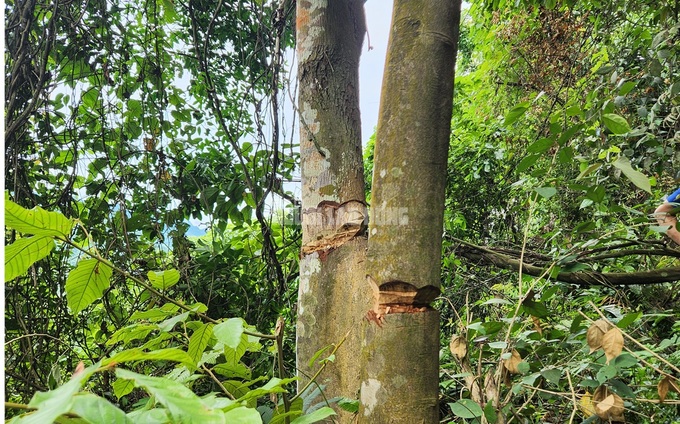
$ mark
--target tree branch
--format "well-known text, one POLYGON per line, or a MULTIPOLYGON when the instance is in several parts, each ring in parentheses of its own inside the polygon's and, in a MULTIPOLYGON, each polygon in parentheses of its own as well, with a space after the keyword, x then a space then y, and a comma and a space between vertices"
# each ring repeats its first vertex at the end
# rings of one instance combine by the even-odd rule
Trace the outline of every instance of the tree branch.
MULTIPOLYGON (((644 285, 680 281, 680 267, 669 267, 660 269, 632 272, 600 272, 590 271, 568 272, 560 272, 552 278, 562 282, 584 286, 603 285, 644 285)), ((546 267, 538 266, 520 262, 519 260, 505 254, 487 248, 460 241, 463 243, 456 250, 456 254, 484 265, 493 265, 504 269, 519 270, 521 265, 523 273, 537 277, 545 274, 546 267)))

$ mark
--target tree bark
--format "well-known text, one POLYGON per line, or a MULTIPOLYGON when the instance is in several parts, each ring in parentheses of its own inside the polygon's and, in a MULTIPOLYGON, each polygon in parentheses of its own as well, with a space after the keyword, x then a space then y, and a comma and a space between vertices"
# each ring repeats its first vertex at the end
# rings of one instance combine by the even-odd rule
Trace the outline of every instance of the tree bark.
POLYGON ((375 147, 373 185, 366 266, 367 278, 375 293, 373 322, 364 322, 365 338, 362 351, 362 383, 359 419, 364 422, 438 423, 439 314, 428 305, 440 292, 441 248, 448 148, 450 137, 454 72, 460 14, 460 1, 440 0, 434 1, 395 0, 375 147))
MULTIPOLYGON (((335 360, 327 365, 316 381, 325 392, 312 400, 312 404, 338 396, 357 398, 360 384, 360 364, 355 355, 360 349, 360 322, 371 304, 371 292, 365 281, 364 261, 367 241, 365 233, 367 217, 365 201, 358 89, 358 64, 365 31, 363 0, 297 0, 297 49, 299 86, 300 148, 301 154, 303 246, 301 255, 296 344, 299 387, 304 386, 319 368, 320 363, 308 364, 317 351, 345 340, 343 345, 336 353, 335 360)), ((339 410, 342 421, 348 421, 349 414, 339 410)), ((325 359, 331 350, 319 357, 325 359)))

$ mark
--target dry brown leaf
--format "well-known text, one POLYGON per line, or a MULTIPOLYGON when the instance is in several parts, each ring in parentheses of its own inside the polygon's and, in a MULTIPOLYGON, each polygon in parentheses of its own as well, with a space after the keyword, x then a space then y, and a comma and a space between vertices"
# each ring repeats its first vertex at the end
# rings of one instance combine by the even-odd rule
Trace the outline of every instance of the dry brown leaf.
POLYGON ((610 395, 610 391, 609 390, 606 386, 602 385, 597 388, 594 392, 592 398, 593 402, 595 403, 599 402, 603 400, 608 396, 610 395))
POLYGON ((664 402, 669 391, 673 391, 680 394, 680 386, 677 380, 669 376, 665 376, 658 384, 657 386, 660 402, 664 402))
POLYGON ((668 393, 670 386, 669 376, 666 376, 658 383, 657 388, 660 401, 662 403, 665 401, 667 393, 668 393))
POLYGON ((591 324, 591 325, 587 331, 586 338, 588 344, 590 348, 590 353, 594 352, 602 346, 602 338, 607 331, 612 327, 609 322, 603 319, 599 319, 591 324))
POLYGON ((522 360, 521 355, 514 348, 512 351, 512 356, 504 361, 504 365, 507 370, 511 373, 514 374, 519 374, 518 365, 522 360))
POLYGON ((593 400, 592 399, 592 395, 587 391, 581 398, 579 402, 579 408, 586 418, 590 417, 595 413, 593 400))
POLYGON ((539 318, 535 316, 531 316, 532 321, 535 329, 539 335, 543 335, 543 331, 541 325, 540 319, 539 318))
POLYGON ((608 363, 613 359, 620 355, 622 351, 624 345, 624 341, 622 333, 620 329, 616 327, 613 327, 605 333, 602 337, 602 347, 606 357, 608 363))
POLYGON ((467 353, 467 344, 466 339, 462 337, 457 335, 452 335, 449 347, 452 354, 458 358, 461 359, 465 357, 467 353))
POLYGON ((610 394, 601 401, 595 403, 595 412, 601 419, 605 420, 622 421, 624 409, 623 399, 619 396, 615 394, 610 394))

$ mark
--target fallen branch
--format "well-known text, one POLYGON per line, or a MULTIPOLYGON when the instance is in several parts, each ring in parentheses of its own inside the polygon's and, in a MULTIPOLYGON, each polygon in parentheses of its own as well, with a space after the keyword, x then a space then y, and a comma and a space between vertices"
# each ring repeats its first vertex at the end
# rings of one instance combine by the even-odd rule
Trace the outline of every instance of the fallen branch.
MULTIPOLYGON (((632 272, 599 272, 593 271, 559 272, 551 278, 562 282, 584 286, 603 285, 609 286, 620 285, 646 285, 680 281, 680 267, 669 267, 660 269, 632 272)), ((470 260, 475 261, 483 265, 492 265, 504 269, 517 270, 521 268, 523 273, 537 277, 544 275, 548 266, 538 266, 526 263, 521 263, 520 260, 485 247, 477 246, 457 239, 461 244, 456 250, 456 254, 470 260)))

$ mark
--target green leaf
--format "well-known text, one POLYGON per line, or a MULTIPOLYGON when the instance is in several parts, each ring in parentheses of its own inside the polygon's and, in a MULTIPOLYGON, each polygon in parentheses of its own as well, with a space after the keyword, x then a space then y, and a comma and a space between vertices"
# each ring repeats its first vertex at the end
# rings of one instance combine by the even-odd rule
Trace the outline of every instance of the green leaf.
POLYGON ((154 308, 144 311, 135 311, 130 317, 130 321, 143 320, 147 320, 151 322, 155 322, 160 321, 165 319, 169 316, 177 312, 179 308, 175 305, 171 304, 167 304, 160 308, 154 308))
POLYGON ((119 399, 124 396, 132 392, 135 386, 133 381, 125 379, 117 378, 112 384, 112 386, 114 391, 114 395, 119 399))
POLYGON ((624 96, 634 89, 637 85, 637 81, 628 81, 624 83, 623 83, 619 89, 619 94, 620 96, 624 96))
POLYGON ((450 407, 453 414, 461 418, 469 419, 478 418, 483 415, 483 411, 481 407, 477 403, 470 399, 461 399, 456 402, 448 404, 450 407))
POLYGON ((234 424, 256 424, 263 423, 259 412, 255 409, 243 406, 227 411, 224 415, 225 419, 226 419, 225 423, 234 424))
POLYGON ((212 371, 221 375, 227 378, 238 378, 246 380, 252 378, 252 371, 245 365, 241 362, 228 361, 227 363, 222 363, 218 364, 212 368, 212 371))
POLYGON ((324 352, 333 347, 330 345, 328 345, 315 352, 315 353, 311 358, 308 363, 308 368, 312 368, 314 364, 318 359, 324 352))
POLYGON ((37 408, 37 410, 22 417, 19 422, 23 424, 39 424, 52 423, 60 416, 69 412, 74 402, 74 396, 81 388, 84 383, 96 370, 100 368, 100 363, 96 363, 71 377, 71 379, 63 385, 56 389, 48 392, 36 392, 28 405, 32 407, 37 408))
POLYGON ((28 234, 47 236, 57 236, 67 238, 73 229, 74 221, 67 218, 62 214, 58 212, 49 212, 39 207, 29 210, 22 207, 8 199, 5 199, 5 226, 23 233, 28 234))
POLYGON ((273 393, 281 393, 286 391, 283 386, 292 382, 297 381, 297 378, 290 378, 286 379, 272 378, 269 382, 260 388, 254 389, 246 393, 237 399, 238 402, 248 401, 249 400, 258 398, 273 393))
POLYGON ((195 365, 192 359, 187 353, 180 349, 176 348, 168 348, 146 352, 136 348, 132 349, 124 350, 103 361, 104 365, 115 363, 123 363, 132 361, 147 360, 163 360, 179 362, 191 369, 195 368, 195 365))
POLYGON ((313 412, 313 413, 301 416, 292 421, 291 424, 310 424, 315 423, 321 421, 330 416, 336 415, 335 411, 331 407, 325 406, 313 412))
POLYGON ((530 153, 542 153, 546 151, 552 147, 554 143, 554 140, 547 138, 541 138, 530 145, 526 150, 530 153))
POLYGON ((55 246, 54 238, 46 236, 34 236, 26 238, 20 238, 10 245, 5 247, 5 282, 6 282, 26 273, 32 264, 48 255, 55 246))
POLYGON ((620 369, 628 368, 633 367, 637 367, 639 364, 639 360, 634 356, 629 353, 622 353, 621 355, 617 356, 613 362, 613 365, 620 369))
POLYGON ((187 351, 188 355, 192 358, 193 363, 197 366, 198 365, 203 353, 209 342, 213 334, 213 330, 214 324, 210 323, 204 323, 196 330, 193 333, 189 340, 189 343, 187 351))
POLYGON ((176 381, 166 378, 141 375, 121 368, 116 368, 116 374, 118 378, 132 380, 137 387, 142 387, 148 392, 155 397, 158 402, 167 408, 171 416, 173 422, 180 422, 210 424, 208 423, 222 424, 226 423, 225 414, 218 410, 214 410, 209 408, 202 402, 200 398, 189 389, 176 381))
POLYGON ((359 400, 355 399, 341 398, 337 403, 340 408, 346 411, 351 413, 355 413, 358 412, 359 408, 359 400))
POLYGON ((72 313, 75 315, 100 298, 105 290, 109 287, 112 268, 104 263, 94 258, 81 260, 77 265, 76 268, 69 273, 65 284, 68 305, 72 313))
POLYGON ((174 269, 168 269, 168 270, 157 272, 153 271, 149 271, 147 275, 150 282, 153 287, 162 290, 164 290, 178 283, 180 276, 180 272, 174 269))
POLYGON ((540 373, 547 381, 555 385, 559 385, 562 373, 561 369, 557 368, 553 368, 551 369, 545 370, 540 373))
POLYGON ((512 124, 516 121, 528 110, 530 103, 524 102, 512 108, 506 115, 503 125, 508 126, 512 124))
POLYGON ((115 406, 110 402, 103 398, 90 393, 83 392, 75 395, 73 405, 70 412, 91 423, 100 423, 133 424, 132 420, 126 416, 125 412, 115 406))
POLYGON ((558 191, 553 187, 540 187, 533 190, 537 193, 542 197, 548 199, 555 195, 558 191))
POLYGON ((586 167, 580 173, 576 178, 576 182, 577 181, 581 179, 598 170, 602 165, 602 163, 600 163, 596 162, 596 163, 590 165, 586 167))
POLYGON ((174 327, 177 323, 185 321, 188 317, 190 312, 188 311, 181 314, 169 318, 158 324, 159 329, 164 332, 170 332, 174 327))
POLYGON ((126 344, 134 340, 144 339, 149 334, 153 331, 158 330, 158 326, 154 324, 132 324, 118 330, 106 341, 106 345, 110 346, 121 341, 126 344))
POLYGON ((600 368, 596 375, 597 381, 601 384, 605 383, 608 380, 616 376, 618 371, 616 366, 609 364, 611 365, 605 365, 600 368))
POLYGON ((609 387, 611 388, 613 392, 625 398, 634 399, 636 396, 634 391, 627 385, 621 381, 617 379, 611 379, 608 383, 609 387))
POLYGON ((530 167, 534 165, 540 156, 539 154, 530 154, 532 155, 528 155, 521 160, 517 167, 517 171, 519 172, 523 172, 529 168, 530 167))
POLYGON ((489 424, 496 424, 498 420, 497 414, 494 407, 494 402, 493 401, 489 401, 485 406, 484 411, 484 415, 486 419, 489 424))
POLYGON ((149 410, 141 409, 136 410, 128 413, 128 417, 132 419, 136 423, 144 423, 163 424, 167 424, 172 422, 167 410, 162 408, 154 408, 149 410))
POLYGON ((546 306, 544 302, 529 300, 531 299, 525 299, 522 303, 523 309, 529 314, 536 317, 541 318, 545 318, 549 316, 549 313, 546 306))
POLYGON ((642 314, 641 310, 640 312, 632 312, 627 314, 619 320, 616 324, 618 328, 624 329, 634 322, 638 320, 642 315, 642 314))
POLYGON ((639 188, 651 194, 651 184, 648 177, 642 173, 632 168, 630 161, 626 157, 620 156, 611 164, 615 167, 621 170, 624 175, 639 188))
POLYGON ((214 326, 213 332, 218 341, 233 349, 237 349, 242 339, 241 339, 244 329, 244 321, 240 318, 231 318, 214 326))
POLYGON ((625 118, 619 115, 613 114, 603 114, 602 119, 605 125, 613 134, 620 135, 628 133, 631 130, 628 123, 625 118))

